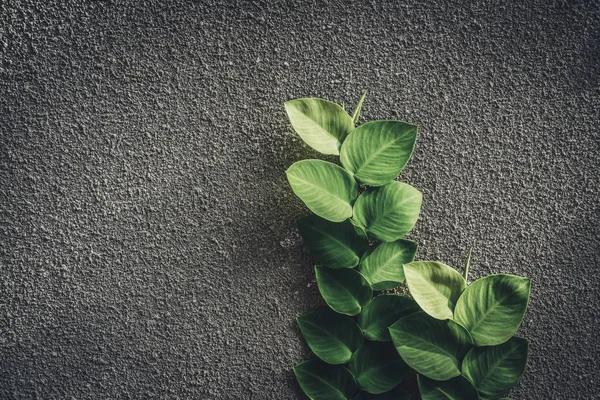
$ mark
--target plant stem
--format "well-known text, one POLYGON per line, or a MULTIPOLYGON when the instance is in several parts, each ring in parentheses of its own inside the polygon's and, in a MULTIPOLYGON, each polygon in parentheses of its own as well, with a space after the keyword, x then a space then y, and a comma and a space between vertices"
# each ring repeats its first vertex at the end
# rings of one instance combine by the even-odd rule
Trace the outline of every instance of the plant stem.
POLYGON ((463 276, 465 280, 467 282, 469 270, 471 257, 472 253, 472 246, 469 250, 466 261, 464 267, 463 272, 463 276))

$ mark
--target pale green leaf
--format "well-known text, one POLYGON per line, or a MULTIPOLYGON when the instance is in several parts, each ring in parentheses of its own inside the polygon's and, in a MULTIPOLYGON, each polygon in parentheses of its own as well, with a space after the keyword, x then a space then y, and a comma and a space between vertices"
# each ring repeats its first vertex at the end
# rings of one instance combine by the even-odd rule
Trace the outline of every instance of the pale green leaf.
POLYGON ((351 372, 344 366, 337 366, 329 365, 317 359, 313 359, 300 363, 293 369, 298 382, 305 394, 312 400, 346 400, 355 394, 357 390, 356 382, 351 372))
POLYGON ((354 351, 362 345, 364 340, 362 336, 360 328, 352 318, 337 313, 329 309, 323 309, 314 311, 307 312, 297 317, 297 323, 308 345, 318 358, 330 364, 341 364, 349 362, 354 351))
POLYGON ((460 366, 462 359, 472 346, 472 342, 468 332, 463 327, 451 320, 438 320, 421 311, 407 316, 399 320, 389 328, 394 345, 405 362, 412 368, 419 373, 435 380, 447 380, 461 374, 460 366))
POLYGON ((513 337, 506 342, 497 346, 479 347, 474 348, 465 356, 462 366, 462 373, 466 377, 473 383, 478 390, 482 399, 496 399, 508 392, 513 386, 517 384, 525 369, 528 356, 528 340, 517 337, 513 337))
POLYGON ((531 285, 531 280, 513 275, 499 274, 485 277, 474 282, 464 291, 457 303, 454 313, 454 319, 466 328, 470 333, 476 346, 491 346, 503 343, 513 336, 521 323, 527 308, 531 285))
POLYGON ((382 187, 367 189, 359 196, 354 205, 354 223, 362 227, 373 238, 386 242, 391 242, 400 239, 412 229, 418 218, 422 200, 422 193, 410 185, 394 181, 382 187))
POLYGON ((401 382, 403 378, 407 375, 409 370, 407 365, 400 357, 391 343, 387 342, 366 342, 363 346, 356 351, 352 357, 349 365, 349 369, 353 374, 360 389, 372 394, 380 394, 391 390, 401 382))
POLYGON ((404 265, 404 271, 408 287, 412 296, 423 310, 433 317, 439 319, 452 319, 455 306, 461 294, 466 289, 466 281, 456 270, 440 262, 419 261, 410 263, 404 265))
POLYGON ((359 264, 359 270, 369 282, 374 290, 383 290, 395 288, 404 281, 405 277, 403 264, 410 263, 414 259, 418 246, 416 242, 403 239, 392 242, 379 244, 375 249, 368 254, 364 255, 359 264))
POLYGON ((371 300, 372 294, 372 290, 367 280, 357 271, 350 269, 332 269, 320 266, 315 266, 316 279, 319 290, 324 299, 331 309, 339 313, 354 316, 360 313, 363 307, 371 300))
POLYGON ((354 128, 354 124, 352 119, 343 108, 332 102, 323 99, 315 98, 302 98, 289 101, 285 103, 285 108, 291 123, 295 130, 304 141, 310 146, 316 150, 324 154, 329 154, 338 155, 340 148, 346 137, 354 128))
POLYGON ((340 156, 340 160, 345 169, 352 173, 360 183, 372 186, 382 186, 395 179, 407 163, 413 151, 417 135, 417 126, 399 121, 374 121, 363 124, 350 133, 342 145, 340 156))
POLYGON ((358 185, 349 173, 336 164, 320 160, 304 160, 294 163, 286 172, 288 180, 294 192, 307 206, 316 215, 333 222, 341 222, 352 216, 352 205, 358 194, 358 185))
POLYGON ((304 243, 308 250, 321 265, 331 268, 353 268, 358 264, 361 256, 367 244, 367 239, 358 234, 356 228, 348 221, 337 223, 330 222, 313 214, 298 220, 298 227, 304 243))
POLYGON ((449 380, 443 381, 436 381, 428 378, 422 375, 418 375, 418 385, 422 400, 475 400, 479 399, 478 393, 475 387, 467 379, 462 376, 458 376, 449 380))
POLYGON ((357 124, 360 114, 361 109, 367 93, 367 90, 365 90, 362 95, 354 109, 352 116, 353 122, 355 124, 357 124))
POLYGON ((388 328, 399 319, 420 310, 415 301, 409 297, 391 294, 385 294, 374 298, 371 302, 366 305, 358 318, 358 323, 367 339, 374 341, 390 341, 391 339, 388 328))

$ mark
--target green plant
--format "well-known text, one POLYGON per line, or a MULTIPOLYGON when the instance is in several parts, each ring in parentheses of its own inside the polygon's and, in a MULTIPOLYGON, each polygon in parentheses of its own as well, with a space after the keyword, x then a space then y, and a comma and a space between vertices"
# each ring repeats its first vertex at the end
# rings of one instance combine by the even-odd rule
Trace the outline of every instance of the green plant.
POLYGON ((315 271, 319 290, 329 308, 308 312, 297 317, 298 325, 309 347, 318 358, 298 364, 293 370, 301 387, 312 400, 363 399, 499 399, 517 383, 524 371, 528 353, 528 341, 514 335, 523 319, 529 299, 530 283, 528 279, 510 275, 490 275, 467 285, 470 254, 461 273, 440 262, 414 261, 418 243, 402 238, 416 225, 423 195, 414 187, 394 180, 410 159, 417 137, 417 126, 402 121, 374 121, 355 127, 366 92, 359 101, 352 116, 337 104, 317 98, 291 100, 284 105, 295 130, 307 144, 324 154, 339 155, 341 165, 321 160, 305 160, 294 163, 286 172, 291 188, 313 213, 299 220, 298 227, 306 247, 318 262, 315 271), (412 297, 382 291, 396 288, 405 282, 412 297))

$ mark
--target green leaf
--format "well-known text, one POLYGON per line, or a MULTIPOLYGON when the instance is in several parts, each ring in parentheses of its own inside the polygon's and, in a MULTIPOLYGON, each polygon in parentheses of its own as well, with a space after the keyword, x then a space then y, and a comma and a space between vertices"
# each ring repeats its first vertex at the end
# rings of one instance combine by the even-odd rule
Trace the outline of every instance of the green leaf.
POLYGON ((315 266, 316 279, 319 290, 324 299, 330 308, 339 313, 354 316, 360 313, 363 307, 371 300, 372 294, 372 290, 367 280, 357 271, 350 269, 332 269, 320 266, 315 266))
POLYGON ((497 346, 487 347, 478 347, 474 348, 465 356, 462 366, 462 373, 466 377, 473 383, 478 390, 482 399, 496 399, 508 392, 513 386, 517 384, 525 369, 528 356, 528 340, 518 337, 514 337, 506 342, 497 346))
POLYGON ((364 342, 360 329, 354 320, 347 316, 341 315, 329 309, 322 309, 305 313, 297 317, 297 323, 308 345, 318 358, 330 364, 341 364, 349 362, 352 355, 364 342))
POLYGON ((312 400, 346 400, 355 394, 357 390, 356 382, 351 372, 345 366, 335 366, 329 365, 319 360, 313 359, 298 364, 294 369, 294 373, 304 393, 312 400))
POLYGON ((380 394, 391 390, 402 381, 402 380, 408 373, 408 367, 395 350, 393 345, 388 342, 367 342, 354 353, 349 365, 349 369, 354 375, 360 389, 373 394, 380 394))
POLYGON ((491 346, 501 344, 513 336, 521 323, 527 308, 531 285, 530 279, 520 277, 512 275, 499 274, 485 277, 474 282, 464 291, 457 303, 454 313, 454 319, 466 328, 470 333, 476 346, 491 346))
POLYGON ((391 242, 401 238, 411 230, 417 221, 422 201, 422 194, 412 186, 400 182, 394 181, 382 187, 367 189, 359 196, 354 205, 354 223, 362 227, 374 238, 386 242, 391 242))
POLYGON ((388 329, 397 320, 410 314, 419 311, 417 303, 411 298, 404 296, 389 294, 376 297, 364 307, 358 318, 358 323, 362 330, 364 335, 368 340, 377 341, 390 341, 391 339, 388 329))
POLYGON ((293 164, 286 172, 288 180, 294 192, 307 206, 316 215, 333 222, 342 222, 352 216, 352 205, 358 194, 358 185, 351 175, 338 165, 320 160, 303 160, 293 164))
POLYGON ((369 282, 374 290, 380 290, 393 289, 403 282, 405 278, 403 264, 411 262, 414 258, 418 247, 417 242, 401 239, 394 242, 384 243, 379 244, 374 250, 367 255, 364 255, 359 264, 359 270, 369 282))
POLYGON ((461 294, 466 289, 466 281, 456 270, 442 263, 438 262, 419 261, 403 265, 408 287, 412 296, 423 310, 433 317, 439 319, 452 319, 455 306, 461 294))
POLYGON ((354 124, 352 119, 343 108, 332 102, 323 99, 315 98, 303 98, 285 102, 285 108, 291 123, 295 130, 304 141, 310 146, 316 150, 324 154, 338 155, 340 148, 346 137, 354 128, 354 124))
POLYGON ((361 108, 367 93, 367 90, 365 90, 362 95, 357 104, 352 115, 352 119, 354 124, 357 124, 360 114, 361 108))
POLYGON ((394 345, 401 356, 408 365, 419 373, 435 380, 447 380, 460 375, 460 364, 464 356, 472 346, 472 342, 468 332, 463 327, 451 320, 438 320, 421 311, 407 316, 399 320, 389 328, 394 345))
POLYGON ((479 399, 478 393, 475 387, 467 379, 462 376, 458 376, 449 380, 443 381, 436 381, 428 378, 422 375, 418 375, 418 385, 422 400, 472 400, 479 399))
POLYGON ((351 132, 341 147, 340 160, 345 169, 352 173, 360 183, 372 186, 382 186, 395 179, 407 163, 413 151, 417 135, 417 126, 399 121, 374 121, 363 124, 351 132))
POLYGON ((359 263, 360 257, 367 244, 367 239, 359 235, 356 229, 348 220, 341 223, 334 223, 323 219, 313 214, 298 220, 298 227, 301 235, 308 250, 319 263, 330 268, 353 268, 359 263))

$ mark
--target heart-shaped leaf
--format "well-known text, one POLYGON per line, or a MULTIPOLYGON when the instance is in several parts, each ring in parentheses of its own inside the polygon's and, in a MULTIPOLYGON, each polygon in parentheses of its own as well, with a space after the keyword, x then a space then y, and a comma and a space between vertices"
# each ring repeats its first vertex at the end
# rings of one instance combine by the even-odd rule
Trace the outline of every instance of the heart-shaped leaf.
POLYGON ((478 393, 475 387, 467 379, 462 376, 458 376, 449 380, 443 381, 436 381, 428 378, 422 375, 418 375, 418 385, 422 400, 474 400, 479 399, 478 393))
POLYGON ((367 280, 358 272, 352 269, 332 269, 320 266, 315 267, 317 285, 320 292, 324 299, 331 309, 339 313, 354 316, 359 314, 364 306, 371 300, 372 294, 372 290, 367 280))
POLYGON ((416 242, 403 239, 392 242, 379 244, 371 253, 364 255, 359 264, 359 270, 369 282, 374 290, 383 290, 395 288, 404 281, 405 276, 402 264, 409 263, 414 259, 418 246, 416 242))
POLYGON ((471 381, 478 390, 482 399, 497 399, 511 389, 519 380, 524 372, 528 356, 528 340, 517 337, 513 337, 506 342, 497 346, 473 348, 464 358, 462 366, 462 374, 471 381))
POLYGON ((390 341, 391 339, 388 328, 399 319, 420 310, 417 304, 412 298, 404 296, 389 294, 376 297, 364 307, 358 318, 358 323, 362 330, 364 335, 368 340, 377 341, 390 341))
POLYGON ((462 359, 472 346, 472 342, 468 332, 463 327, 451 320, 438 320, 421 311, 407 316, 399 320, 389 328, 394 345, 405 362, 412 368, 419 373, 435 380, 447 380, 461 374, 460 366, 462 359))
POLYGON ((307 206, 316 215, 333 222, 341 222, 352 216, 352 205, 358 194, 358 185, 349 173, 336 164, 320 160, 303 160, 293 164, 286 172, 288 180, 294 192, 307 206))
POLYGON ((337 313, 329 309, 322 309, 305 313, 297 317, 297 323, 308 345, 318 358, 330 364, 340 364, 347 363, 356 349, 362 345, 364 340, 360 329, 356 323, 352 318, 337 313))
POLYGON ((367 342, 354 353, 349 365, 349 369, 353 374, 360 389, 373 394, 380 394, 389 391, 399 384, 408 373, 408 367, 395 350, 393 345, 388 342, 367 342))
POLYGON ((354 205, 354 223, 362 227, 370 235, 374 238, 386 242, 391 242, 401 238, 411 230, 417 221, 422 201, 422 194, 412 186, 397 181, 393 181, 383 187, 367 189, 359 196, 354 205))
POLYGON ((304 243, 308 250, 319 263, 330 268, 353 268, 358 264, 361 256, 367 244, 367 239, 359 235, 356 228, 348 221, 340 223, 334 223, 323 219, 313 214, 298 220, 298 227, 304 243))
POLYGON ((346 367, 329 365, 317 359, 313 359, 300 363, 293 369, 298 382, 306 395, 313 400, 346 400, 355 394, 357 390, 356 382, 352 374, 346 367))
POLYGON ((323 99, 315 98, 302 98, 289 101, 285 103, 285 108, 291 123, 295 130, 304 141, 310 146, 316 150, 324 154, 329 154, 338 155, 340 148, 346 137, 354 128, 354 124, 352 119, 343 108, 332 102, 323 99))
POLYGON ((372 186, 382 186, 393 180, 400 173, 407 163, 413 151, 417 135, 417 126, 399 121, 374 121, 363 124, 350 133, 341 147, 340 160, 345 169, 352 173, 360 183, 372 186))
POLYGON ((456 305, 454 312, 454 319, 466 328, 470 333, 476 346, 493 346, 503 343, 513 336, 521 323, 527 308, 531 285, 530 279, 504 274, 486 276, 474 282, 463 292, 456 305))
POLYGON ((452 319, 455 306, 461 294, 466 289, 466 281, 456 270, 442 263, 438 262, 418 261, 404 265, 404 273, 406 277, 408 287, 412 296, 423 310, 433 317, 439 319, 452 319))

